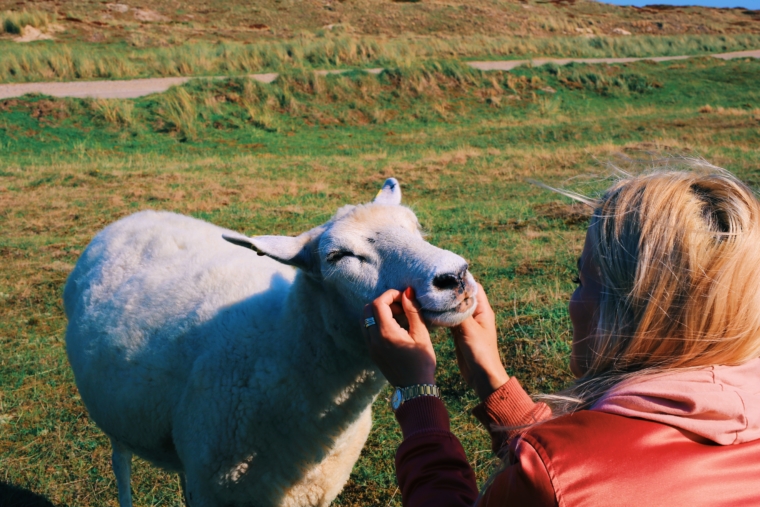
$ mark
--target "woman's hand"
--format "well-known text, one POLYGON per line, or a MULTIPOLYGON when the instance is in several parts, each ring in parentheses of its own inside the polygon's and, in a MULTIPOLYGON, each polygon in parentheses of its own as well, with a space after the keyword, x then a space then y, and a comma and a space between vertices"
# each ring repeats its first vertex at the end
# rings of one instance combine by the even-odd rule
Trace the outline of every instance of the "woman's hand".
POLYGON ((409 288, 403 293, 392 289, 385 292, 371 304, 364 307, 364 319, 374 317, 377 324, 366 328, 363 319, 361 325, 368 342, 371 357, 391 385, 398 387, 406 387, 417 384, 435 384, 436 358, 427 328, 419 312, 419 306, 414 298, 413 290, 409 288), (404 314, 408 322, 408 331, 401 327, 395 317, 403 318, 404 314))
POLYGON ((509 380, 508 376, 499 356, 494 312, 491 308, 482 285, 478 284, 477 305, 474 314, 459 325, 452 328, 455 345, 455 349, 461 375, 469 386, 475 390, 482 402, 490 395, 509 380))

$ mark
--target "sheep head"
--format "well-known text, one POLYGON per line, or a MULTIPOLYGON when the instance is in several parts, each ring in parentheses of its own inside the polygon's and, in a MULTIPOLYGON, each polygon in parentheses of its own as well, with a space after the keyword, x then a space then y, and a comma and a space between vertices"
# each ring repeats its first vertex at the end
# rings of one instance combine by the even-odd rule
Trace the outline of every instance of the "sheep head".
POLYGON ((436 326, 453 326, 463 321, 474 312, 477 286, 464 259, 449 251, 438 248, 425 241, 415 214, 408 208, 401 205, 401 192, 397 179, 391 178, 386 181, 373 201, 367 204, 341 207, 331 220, 296 237, 274 236, 247 237, 234 235, 223 235, 226 240, 300 269, 324 288, 335 299, 339 300, 343 309, 358 317, 363 306, 390 288, 402 290, 409 286, 413 287, 427 323, 436 326))

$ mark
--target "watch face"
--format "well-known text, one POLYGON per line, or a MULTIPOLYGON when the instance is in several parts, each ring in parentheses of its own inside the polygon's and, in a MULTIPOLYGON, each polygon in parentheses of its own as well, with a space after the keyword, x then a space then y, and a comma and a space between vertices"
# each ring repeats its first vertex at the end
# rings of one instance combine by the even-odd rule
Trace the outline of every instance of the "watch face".
POLYGON ((402 394, 401 389, 397 388, 394 392, 391 399, 391 404, 393 411, 397 410, 400 406, 402 401, 402 394))

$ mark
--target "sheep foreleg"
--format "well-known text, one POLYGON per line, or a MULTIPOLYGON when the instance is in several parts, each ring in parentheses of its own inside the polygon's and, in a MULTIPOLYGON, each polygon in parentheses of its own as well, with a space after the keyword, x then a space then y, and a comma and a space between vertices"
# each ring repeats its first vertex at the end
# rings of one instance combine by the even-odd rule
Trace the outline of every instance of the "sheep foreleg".
POLYGON ((111 440, 113 450, 112 459, 112 465, 116 479, 118 490, 119 507, 132 507, 131 491, 130 487, 131 477, 131 467, 132 453, 112 439, 111 440))
POLYGON ((184 473, 179 474, 180 478, 181 490, 182 490, 184 503, 185 507, 190 507, 190 505, 188 499, 188 494, 187 489, 186 478, 184 473))

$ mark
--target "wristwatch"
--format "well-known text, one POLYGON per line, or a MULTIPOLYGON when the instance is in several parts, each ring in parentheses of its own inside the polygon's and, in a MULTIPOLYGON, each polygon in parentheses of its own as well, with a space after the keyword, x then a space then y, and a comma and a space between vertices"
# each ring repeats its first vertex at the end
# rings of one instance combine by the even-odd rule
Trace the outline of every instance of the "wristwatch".
POLYGON ((401 388, 396 388, 391 398, 391 407, 395 413, 400 408, 402 404, 412 399, 423 396, 433 396, 441 399, 440 389, 435 384, 419 384, 401 388))

